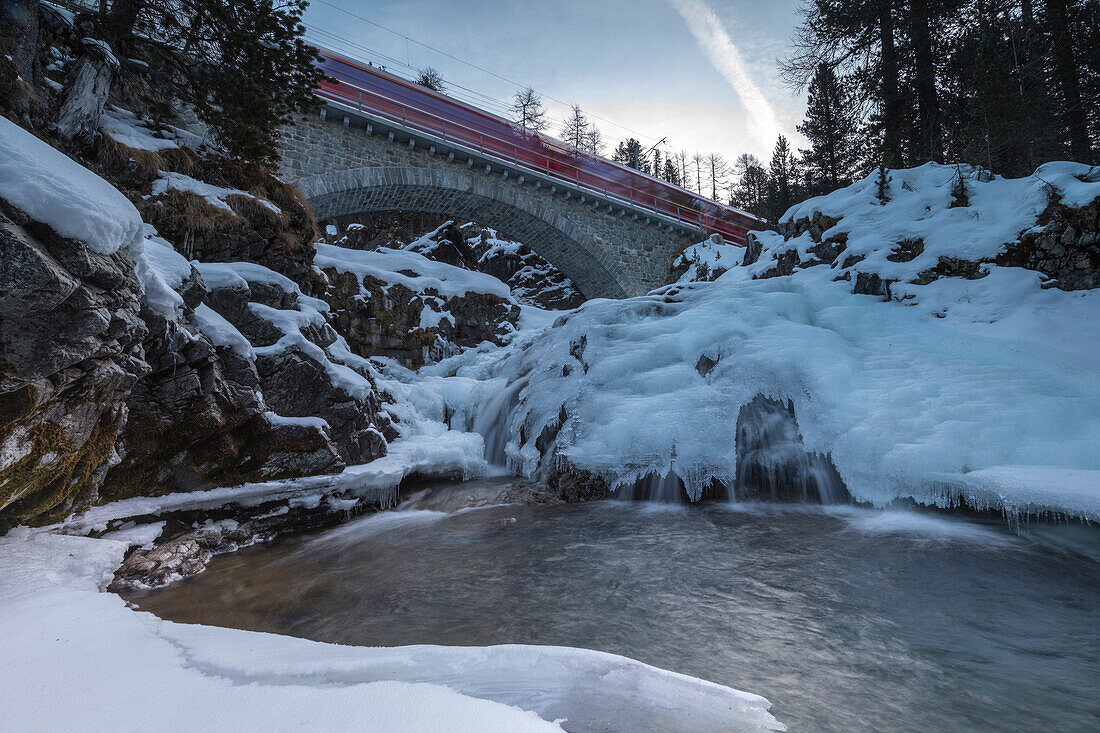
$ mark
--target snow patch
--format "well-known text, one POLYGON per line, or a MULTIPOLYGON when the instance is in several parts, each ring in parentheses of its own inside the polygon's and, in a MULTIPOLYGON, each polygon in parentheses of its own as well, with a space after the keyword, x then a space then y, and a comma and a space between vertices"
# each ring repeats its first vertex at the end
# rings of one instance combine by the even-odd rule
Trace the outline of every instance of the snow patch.
POLYGON ((126 197, 105 180, 6 118, 0 117, 0 197, 33 219, 44 223, 61 236, 81 241, 96 253, 108 255, 139 242, 142 237, 143 223, 137 210, 126 197))
POLYGON ((242 196, 253 199, 275 213, 281 213, 281 209, 273 203, 244 191, 237 189, 218 187, 179 173, 162 171, 159 178, 153 182, 150 195, 157 196, 163 195, 169 190, 175 190, 187 192, 200 196, 210 205, 236 215, 234 211, 227 201, 227 197, 234 195, 242 196))
POLYGON ((431 291, 445 298, 462 297, 470 293, 486 293, 508 299, 510 295, 508 287, 499 280, 489 275, 460 268, 431 260, 417 253, 405 250, 382 248, 372 251, 345 249, 331 244, 317 243, 314 265, 320 268, 332 268, 339 272, 350 273, 361 280, 368 275, 388 285, 399 284, 414 292, 421 293, 431 291))

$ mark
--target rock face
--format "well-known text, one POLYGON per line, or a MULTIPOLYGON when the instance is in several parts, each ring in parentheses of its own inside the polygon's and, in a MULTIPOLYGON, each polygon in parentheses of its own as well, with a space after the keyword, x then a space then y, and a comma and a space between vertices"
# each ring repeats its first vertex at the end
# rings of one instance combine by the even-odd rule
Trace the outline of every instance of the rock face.
POLYGON ((231 211, 212 206, 193 192, 170 189, 159 195, 132 197, 144 220, 152 224, 189 257, 208 262, 254 262, 284 275, 308 291, 308 272, 312 254, 312 243, 319 235, 316 221, 306 201, 298 189, 280 181, 260 166, 210 153, 161 154, 160 166, 166 170, 178 172, 218 187, 241 190, 274 204, 274 209, 248 196, 227 196, 226 202, 231 211))
POLYGON ((112 500, 135 495, 149 495, 335 472, 346 465, 324 432, 312 425, 272 424, 266 414, 259 377, 252 362, 227 348, 216 347, 194 329, 147 311, 142 312, 150 328, 145 355, 153 370, 136 384, 128 400, 129 418, 119 444, 121 462, 109 471, 102 494, 104 499, 112 500))
POLYGON ((382 410, 382 397, 374 383, 372 372, 364 360, 355 360, 349 351, 341 364, 338 352, 347 349, 346 342, 326 320, 322 310, 324 303, 305 296, 291 283, 275 280, 260 267, 239 269, 239 279, 226 281, 211 289, 207 303, 244 335, 255 349, 254 370, 256 388, 271 413, 292 420, 279 427, 295 427, 293 418, 316 418, 323 422, 323 433, 332 441, 340 464, 364 463, 386 454, 386 434, 393 435, 389 419, 382 410))
POLYGON ((458 296, 447 296, 430 285, 415 287, 419 274, 411 271, 406 274, 412 287, 400 282, 385 282, 368 274, 360 274, 327 266, 320 269, 315 289, 329 305, 331 324, 345 336, 352 351, 361 356, 383 356, 392 358, 411 368, 418 368, 426 363, 439 360, 486 341, 500 345, 518 323, 519 308, 496 293, 470 291, 458 296))
POLYGON ((1100 287, 1100 200, 1094 200, 1091 204, 1080 208, 1072 208, 1059 204, 1051 205, 1038 219, 1043 231, 1026 233, 1018 244, 1010 246, 998 260, 998 264, 1014 265, 1036 270, 1052 278, 1056 287, 1066 290, 1076 290, 1100 287))
POLYGON ((49 521, 78 504, 94 499, 109 466, 116 462, 115 440, 127 418, 126 397, 130 389, 149 369, 143 358, 142 343, 147 330, 140 316, 139 289, 131 256, 123 250, 110 255, 98 254, 79 242, 60 237, 49 229, 0 201, 0 454, 0 529, 22 521, 49 521))

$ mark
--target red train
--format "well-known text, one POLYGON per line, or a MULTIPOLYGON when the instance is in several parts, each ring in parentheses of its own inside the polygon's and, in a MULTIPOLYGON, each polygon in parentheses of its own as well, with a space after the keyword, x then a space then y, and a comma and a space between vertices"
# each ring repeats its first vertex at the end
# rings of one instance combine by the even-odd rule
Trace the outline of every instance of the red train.
POLYGON ((761 227, 761 222, 745 212, 718 203, 633 169, 576 149, 556 139, 527 130, 516 124, 382 71, 323 50, 318 64, 330 79, 323 80, 317 93, 322 97, 395 122, 404 127, 433 135, 440 139, 461 144, 484 154, 658 213, 712 233, 718 233, 728 240, 743 244, 747 231, 761 227))

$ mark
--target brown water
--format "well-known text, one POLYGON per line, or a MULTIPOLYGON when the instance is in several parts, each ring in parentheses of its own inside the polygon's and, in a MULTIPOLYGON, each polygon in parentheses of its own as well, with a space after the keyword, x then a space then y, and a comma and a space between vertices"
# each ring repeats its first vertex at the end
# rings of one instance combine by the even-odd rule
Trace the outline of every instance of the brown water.
POLYGON ((1100 731, 1100 566, 1087 546, 1097 544, 1097 530, 1071 529, 1020 537, 998 526, 918 514, 841 508, 712 505, 672 507, 606 502, 562 507, 497 506, 446 514, 429 511, 390 512, 358 519, 318 535, 285 539, 215 559, 205 573, 160 591, 129 596, 143 608, 168 619, 290 634, 325 641, 368 645, 529 643, 577 646, 612 652, 764 695, 773 702, 772 712, 793 731, 1100 731))

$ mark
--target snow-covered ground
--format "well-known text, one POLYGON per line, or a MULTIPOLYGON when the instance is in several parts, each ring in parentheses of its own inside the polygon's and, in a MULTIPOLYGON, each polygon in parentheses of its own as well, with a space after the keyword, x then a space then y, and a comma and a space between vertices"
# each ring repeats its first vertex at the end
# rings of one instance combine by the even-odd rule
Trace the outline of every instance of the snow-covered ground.
MULTIPOLYGON (((5 729, 21 731, 186 731, 210 727, 249 730, 353 730, 391 733, 454 731, 514 733, 560 729, 571 720, 584 730, 635 730, 748 731, 781 730, 763 698, 604 653, 575 649, 531 646, 362 648, 319 643, 277 635, 172 623, 129 609, 120 597, 102 591, 127 548, 127 541, 64 535, 51 530, 16 529, 0 540, 0 624, 6 631, 0 639, 0 695, 5 729)), ((141 544, 141 533, 131 533, 130 541, 141 544)))

